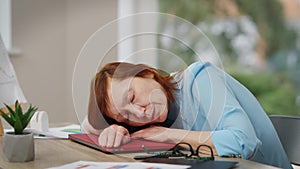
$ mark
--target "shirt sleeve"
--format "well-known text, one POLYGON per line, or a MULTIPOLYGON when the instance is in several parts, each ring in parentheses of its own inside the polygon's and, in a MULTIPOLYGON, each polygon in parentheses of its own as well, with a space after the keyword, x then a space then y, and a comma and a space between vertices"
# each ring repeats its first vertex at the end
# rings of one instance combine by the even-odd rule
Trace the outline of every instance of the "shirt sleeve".
POLYGON ((247 114, 252 112, 247 112, 242 108, 234 94, 233 90, 228 87, 226 79, 229 75, 209 63, 201 64, 197 63, 190 68, 194 73, 195 79, 192 86, 195 98, 199 103, 199 108, 206 117, 205 126, 208 126, 211 131, 211 138, 219 156, 235 154, 241 154, 243 158, 249 158, 253 153, 260 142, 255 133, 254 127, 251 122, 247 114))
POLYGON ((254 130, 253 126, 247 115, 247 114, 239 104, 237 100, 234 98, 230 92, 227 93, 227 95, 223 115, 216 129, 211 133, 211 137, 213 141, 215 147, 218 153, 221 157, 222 155, 241 154, 243 158, 248 159, 255 151, 256 147, 260 145, 260 141, 257 137, 254 130))

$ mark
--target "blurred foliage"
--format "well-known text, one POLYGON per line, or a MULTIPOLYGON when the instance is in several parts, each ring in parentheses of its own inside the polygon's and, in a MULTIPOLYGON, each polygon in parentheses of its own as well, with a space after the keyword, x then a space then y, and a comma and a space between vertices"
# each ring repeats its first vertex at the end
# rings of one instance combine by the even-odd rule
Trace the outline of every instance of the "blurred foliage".
POLYGON ((160 5, 160 11, 163 12, 172 14, 178 16, 187 20, 196 25, 199 21, 203 20, 212 19, 214 11, 214 6, 215 0, 187 0, 189 1, 183 0, 162 0, 164 1, 159 1, 160 5))
POLYGON ((300 114, 296 113, 299 108, 295 103, 295 99, 296 95, 295 89, 293 85, 287 76, 283 74, 276 74, 276 75, 269 73, 239 73, 231 73, 231 75, 239 81, 253 93, 263 107, 267 114, 274 114, 278 115, 283 114, 295 116, 299 116, 300 114))
POLYGON ((238 6, 240 11, 245 14, 250 16, 256 24, 261 35, 267 45, 266 53, 266 57, 270 57, 281 50, 286 49, 291 49, 295 48, 297 35, 295 31, 286 26, 285 18, 284 18, 282 5, 279 0, 253 0, 249 1, 241 0, 235 0, 238 6))
MULTIPOLYGON (((283 49, 291 49, 295 48, 297 35, 296 31, 286 26, 285 19, 283 13, 283 9, 282 5, 279 0, 226 0, 228 1, 222 0, 228 3, 234 3, 237 7, 240 15, 245 15, 250 17, 254 22, 257 25, 259 33, 265 45, 265 57, 271 57, 278 52, 283 49)), ((222 17, 237 17, 235 16, 231 16, 230 12, 221 5, 218 5, 217 2, 222 2, 218 0, 162 0, 164 1, 159 1, 160 5, 160 11, 165 13, 169 13, 183 18, 196 25, 200 22, 207 21, 222 17)), ((232 53, 232 47, 229 46, 229 43, 224 43, 227 53, 232 53)), ((223 35, 222 36, 223 39, 228 42, 227 37, 223 35)))

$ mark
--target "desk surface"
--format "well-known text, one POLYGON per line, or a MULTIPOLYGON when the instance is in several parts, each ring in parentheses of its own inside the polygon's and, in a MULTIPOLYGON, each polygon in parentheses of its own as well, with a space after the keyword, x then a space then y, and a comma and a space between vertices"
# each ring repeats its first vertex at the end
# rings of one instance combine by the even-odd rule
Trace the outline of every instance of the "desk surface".
MULTIPOLYGON (((54 139, 35 139, 35 160, 30 162, 20 163, 12 163, 4 161, 2 157, 2 136, 0 136, 0 150, 1 148, 0 155, 1 159, 0 160, 0 169, 7 169, 5 168, 14 169, 29 169, 46 168, 51 167, 58 166, 82 160, 85 161, 110 162, 132 162, 136 161, 132 158, 137 154, 129 154, 115 155, 105 154, 99 151, 93 149, 68 140, 54 139)), ((265 165, 246 160, 238 159, 217 159, 220 160, 233 160, 239 162, 237 168, 240 169, 254 169, 252 168, 261 169, 274 169, 275 167, 265 165)))

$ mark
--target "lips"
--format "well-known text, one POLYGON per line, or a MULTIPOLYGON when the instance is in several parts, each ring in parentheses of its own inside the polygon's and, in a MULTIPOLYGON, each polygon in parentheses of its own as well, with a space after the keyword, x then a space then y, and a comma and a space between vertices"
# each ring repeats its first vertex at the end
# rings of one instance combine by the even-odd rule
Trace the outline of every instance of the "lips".
POLYGON ((154 121, 156 118, 156 113, 154 105, 152 109, 152 114, 151 121, 154 121))

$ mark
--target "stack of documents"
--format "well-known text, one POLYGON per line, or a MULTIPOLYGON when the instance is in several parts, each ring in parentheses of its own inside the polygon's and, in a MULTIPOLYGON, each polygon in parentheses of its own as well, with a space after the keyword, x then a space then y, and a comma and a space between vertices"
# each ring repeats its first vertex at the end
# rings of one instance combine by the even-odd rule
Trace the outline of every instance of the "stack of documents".
POLYGON ((34 133, 35 134, 35 138, 53 138, 68 139, 68 135, 71 134, 77 134, 81 133, 81 130, 80 125, 74 124, 70 125, 69 125, 61 127, 49 128, 48 131, 44 132, 29 128, 25 129, 25 131, 29 131, 34 133))

